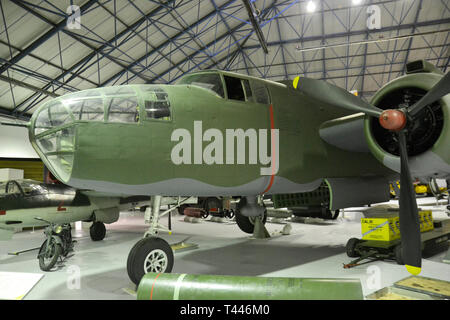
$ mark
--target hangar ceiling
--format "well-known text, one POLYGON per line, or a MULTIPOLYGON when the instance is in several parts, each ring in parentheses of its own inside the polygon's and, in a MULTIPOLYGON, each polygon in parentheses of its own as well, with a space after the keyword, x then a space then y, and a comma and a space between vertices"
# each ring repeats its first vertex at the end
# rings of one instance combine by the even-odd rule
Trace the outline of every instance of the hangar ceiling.
POLYGON ((237 0, 233 1, 211 0, 172 0, 160 1, 138 0, 69 1, 51 0, 0 0, 0 115, 25 120, 43 101, 69 92, 101 86, 141 83, 173 83, 185 73, 211 68, 229 70, 277 81, 293 78, 298 75, 325 80, 348 90, 357 90, 363 99, 369 99, 381 86, 404 73, 406 62, 425 58, 443 71, 447 70, 449 62, 450 0, 267 0, 237 0), (79 17, 68 8, 71 4, 79 7, 79 17))

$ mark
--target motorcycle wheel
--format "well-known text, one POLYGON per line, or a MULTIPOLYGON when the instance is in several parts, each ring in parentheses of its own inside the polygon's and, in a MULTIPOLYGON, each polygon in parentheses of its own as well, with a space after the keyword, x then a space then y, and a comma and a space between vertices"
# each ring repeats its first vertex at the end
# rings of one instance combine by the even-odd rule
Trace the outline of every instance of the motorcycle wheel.
POLYGON ((60 244, 55 241, 53 237, 50 241, 50 242, 48 250, 47 249, 47 240, 45 240, 40 249, 39 254, 39 265, 41 270, 43 271, 47 271, 51 270, 56 263, 58 258, 62 252, 62 248, 60 244))

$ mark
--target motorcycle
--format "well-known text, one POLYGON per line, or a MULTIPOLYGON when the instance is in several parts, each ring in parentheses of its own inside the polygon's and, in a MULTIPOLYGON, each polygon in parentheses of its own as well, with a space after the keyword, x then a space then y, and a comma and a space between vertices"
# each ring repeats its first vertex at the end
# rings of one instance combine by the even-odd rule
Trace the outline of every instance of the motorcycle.
POLYGON ((40 269, 43 271, 48 271, 52 269, 56 263, 59 257, 66 257, 73 249, 73 244, 71 232, 71 228, 70 224, 56 224, 43 219, 38 217, 34 218, 37 220, 43 221, 49 224, 45 229, 44 233, 47 239, 43 243, 40 248, 38 256, 40 269))

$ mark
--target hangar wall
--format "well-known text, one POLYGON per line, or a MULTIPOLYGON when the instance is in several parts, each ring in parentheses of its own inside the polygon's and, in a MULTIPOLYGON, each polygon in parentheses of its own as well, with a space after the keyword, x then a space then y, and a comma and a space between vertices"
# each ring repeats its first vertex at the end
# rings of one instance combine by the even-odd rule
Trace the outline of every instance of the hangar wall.
MULTIPOLYGON (((0 125, 0 158, 16 158, 39 159, 39 157, 31 145, 28 138, 28 131, 26 128, 0 125)), ((10 122, 12 121, 8 119, 0 118, 0 121, 10 122)))
MULTIPOLYGON (((0 169, 5 168, 20 169, 24 171, 24 178, 40 181, 43 181, 44 175, 44 165, 31 145, 28 138, 28 132, 26 128, 0 125, 0 169)), ((11 120, 0 117, 0 121, 11 122, 11 120)))

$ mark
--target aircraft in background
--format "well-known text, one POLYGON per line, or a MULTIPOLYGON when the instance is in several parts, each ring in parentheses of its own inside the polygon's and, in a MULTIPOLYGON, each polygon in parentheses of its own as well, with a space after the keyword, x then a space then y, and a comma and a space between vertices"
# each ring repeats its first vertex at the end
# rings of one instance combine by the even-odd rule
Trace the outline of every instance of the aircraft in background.
POLYGON ((148 196, 116 197, 101 195, 96 195, 92 192, 78 190, 62 184, 48 184, 26 179, 21 180, 11 180, 4 182, 0 182, 0 233, 3 233, 3 240, 11 238, 15 228, 47 226, 47 222, 35 219, 40 218, 55 224, 64 224, 78 221, 93 222, 90 228, 90 236, 93 241, 103 240, 106 234, 105 224, 116 222, 119 218, 120 211, 142 206, 148 206, 151 200, 148 196))
POLYGON ((265 209, 261 202, 262 195, 272 195, 275 202, 284 207, 300 207, 313 199, 326 198, 329 211, 389 200, 389 182, 400 179, 400 224, 403 259, 409 272, 417 275, 421 267, 421 243, 417 208, 412 179, 448 178, 450 174, 450 96, 450 73, 445 74, 430 64, 422 60, 407 63, 405 76, 395 79, 380 89, 368 103, 343 89, 320 80, 298 77, 291 81, 275 82, 225 71, 209 70, 185 75, 174 85, 153 84, 116 86, 85 90, 56 98, 45 103, 34 113, 28 125, 30 141, 44 163, 58 180, 72 187, 116 194, 152 196, 152 210, 146 212, 149 231, 132 249, 128 257, 127 268, 131 280, 137 284, 146 272, 171 272, 174 254, 165 240, 153 236, 160 230, 159 213, 162 196, 241 197, 236 212, 236 218, 248 220, 263 219, 265 209))

